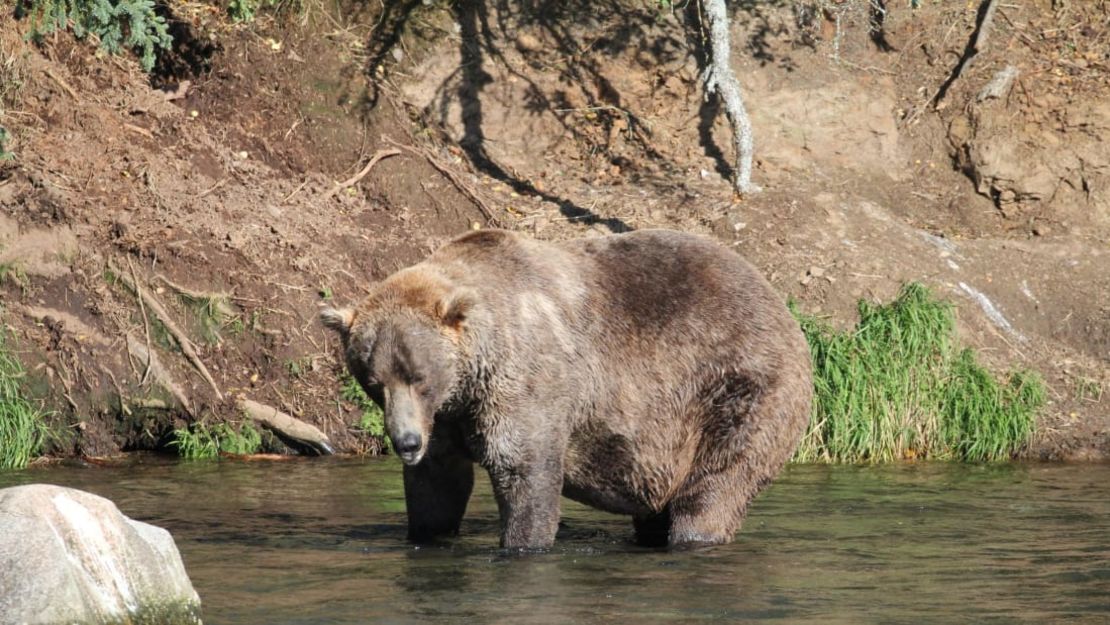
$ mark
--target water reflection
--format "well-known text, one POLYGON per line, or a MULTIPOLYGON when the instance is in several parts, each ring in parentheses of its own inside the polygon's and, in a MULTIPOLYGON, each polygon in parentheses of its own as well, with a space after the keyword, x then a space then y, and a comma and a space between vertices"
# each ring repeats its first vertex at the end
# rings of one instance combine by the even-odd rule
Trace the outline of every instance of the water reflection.
POLYGON ((843 467, 793 466, 755 505, 735 544, 702 552, 670 553, 632 547, 628 521, 567 502, 556 549, 543 555, 513 556, 497 551, 496 509, 486 483, 478 486, 459 539, 420 549, 407 544, 399 464, 389 460, 315 460, 259 464, 230 462, 177 464, 154 461, 130 468, 55 468, 0 474, 0 486, 35 481, 70 485, 110 497, 130 516, 164 526, 173 533, 204 604, 205 622, 211 625, 359 623, 583 623, 761 621, 821 623, 1107 622, 1110 618, 1110 466, 1056 465, 843 467))

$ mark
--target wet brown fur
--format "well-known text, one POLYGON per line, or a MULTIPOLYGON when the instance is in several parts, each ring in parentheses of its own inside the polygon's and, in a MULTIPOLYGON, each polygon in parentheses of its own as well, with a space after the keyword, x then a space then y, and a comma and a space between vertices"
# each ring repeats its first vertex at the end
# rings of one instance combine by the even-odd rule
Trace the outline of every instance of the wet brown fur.
POLYGON ((400 330, 396 340, 436 350, 449 344, 449 357, 435 362, 451 389, 429 409, 427 453, 417 465, 404 468, 411 537, 420 540, 457 531, 471 487, 473 462, 488 469, 501 512, 503 547, 549 547, 557 529, 560 494, 607 511, 632 515, 638 539, 645 544, 685 545, 729 542, 740 525, 750 502, 790 458, 808 419, 812 392, 809 352, 799 327, 767 282, 742 258, 701 237, 669 231, 648 231, 555 243, 538 242, 506 231, 482 230, 459 237, 421 263, 387 278, 354 312, 349 328, 333 321, 348 343, 348 360, 356 376, 369 370, 370 345, 387 324, 421 324, 443 338, 410 338, 400 330))

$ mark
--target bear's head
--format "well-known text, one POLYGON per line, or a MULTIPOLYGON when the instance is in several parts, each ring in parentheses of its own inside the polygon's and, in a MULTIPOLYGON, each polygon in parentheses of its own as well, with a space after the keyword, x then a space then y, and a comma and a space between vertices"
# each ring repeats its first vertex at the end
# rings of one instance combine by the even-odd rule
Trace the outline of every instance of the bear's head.
POLYGON ((410 269, 394 275, 380 285, 355 309, 322 309, 320 315, 323 325, 336 331, 343 341, 348 369, 366 392, 384 411, 386 429, 396 451, 406 464, 415 465, 425 456, 436 414, 454 397, 459 381, 460 343, 474 299, 466 290, 451 288, 445 280, 410 269))

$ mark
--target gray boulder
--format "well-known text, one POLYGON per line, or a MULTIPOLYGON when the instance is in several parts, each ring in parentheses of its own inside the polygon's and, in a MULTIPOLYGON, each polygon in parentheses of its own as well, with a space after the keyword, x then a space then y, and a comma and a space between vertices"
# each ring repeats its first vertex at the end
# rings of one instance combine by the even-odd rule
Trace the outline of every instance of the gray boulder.
POLYGON ((50 485, 39 484, 0 489, 0 625, 109 624, 119 623, 172 625, 200 623, 200 600, 188 578, 172 537, 166 530, 125 517, 111 501, 83 491, 50 485))

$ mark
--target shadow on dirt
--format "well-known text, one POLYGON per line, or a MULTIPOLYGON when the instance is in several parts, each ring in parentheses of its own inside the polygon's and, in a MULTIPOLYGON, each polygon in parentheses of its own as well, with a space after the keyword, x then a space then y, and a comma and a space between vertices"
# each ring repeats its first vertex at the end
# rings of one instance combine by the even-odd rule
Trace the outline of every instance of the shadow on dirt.
MULTIPOLYGON (((682 61, 695 48, 699 65, 703 58, 694 8, 673 14, 683 26, 680 34, 660 27, 664 9, 577 0, 565 3, 527 2, 514 3, 507 0, 461 0, 451 8, 458 38, 460 64, 439 86, 432 105, 421 116, 442 126, 453 102, 461 106, 462 136, 458 144, 476 169, 521 194, 535 196, 558 205, 565 218, 588 225, 599 224, 616 233, 632 229, 620 218, 602 216, 568 199, 543 190, 496 161, 488 152, 483 99, 494 78, 487 70, 491 63, 526 85, 524 109, 531 114, 553 114, 567 135, 616 167, 628 167, 627 158, 611 153, 605 141, 597 139, 619 132, 630 138, 643 159, 667 167, 672 164, 652 146, 652 129, 636 113, 602 69, 606 57, 631 52, 653 66, 682 61), (505 41, 515 42, 517 51, 532 68, 556 71, 568 90, 544 88, 507 60, 503 47, 505 41), (588 113, 593 117, 596 135, 584 133, 573 117, 588 113)), ((366 70, 373 79, 381 64, 392 62, 390 51, 399 43, 406 24, 418 12, 420 1, 411 0, 388 7, 367 47, 370 53, 366 70)), ((715 101, 702 106, 703 149, 718 163, 717 171, 731 172, 720 149, 711 140, 712 119, 719 111, 715 101)), ((376 106, 383 85, 373 81, 368 106, 376 106)))
MULTIPOLYGON (((597 167, 625 171, 647 163, 652 168, 672 169, 677 166, 655 148, 652 129, 606 71, 608 58, 633 56, 652 74, 653 88, 666 81, 675 67, 693 66, 699 77, 708 65, 707 41, 700 20, 697 2, 672 8, 619 2, 598 3, 591 0, 572 0, 563 3, 499 0, 461 0, 450 6, 451 30, 440 27, 442 34, 457 42, 459 64, 434 90, 434 96, 417 116, 431 125, 447 128, 451 110, 461 115, 461 136, 457 143, 475 169, 523 195, 536 196, 558 205, 567 219, 586 224, 600 224, 615 232, 631 229, 622 219, 605 216, 544 190, 506 166, 490 153, 487 121, 492 88, 499 75, 524 86, 522 109, 528 115, 550 115, 561 127, 563 135, 586 148, 586 156, 597 167), (611 138, 620 133, 635 152, 623 155, 612 149, 611 138), (555 78, 540 84, 535 77, 547 75, 555 78), (585 114, 591 122, 588 126, 578 123, 585 114)), ((409 26, 418 30, 428 17, 421 0, 387 3, 367 47, 369 54, 365 70, 372 81, 367 107, 375 108, 385 86, 383 66, 406 56, 399 50, 409 26)), ((746 25, 747 36, 733 44, 745 47, 759 62, 795 71, 792 56, 775 53, 779 40, 793 34, 772 9, 783 4, 782 0, 739 0, 731 8, 733 22, 746 25)), ((703 101, 696 117, 700 147, 721 177, 732 179, 731 151, 715 143, 713 130, 723 111, 715 94, 703 101)), ((883 31, 884 4, 876 1, 867 17, 873 42, 882 49, 888 48, 883 31)), ((816 4, 795 18, 816 23, 831 17, 816 4)), ((700 82, 691 71, 681 77, 700 97, 700 82)))
POLYGON ((158 2, 155 6, 155 12, 166 20, 168 32, 173 40, 172 49, 159 53, 154 67, 150 74, 151 87, 164 90, 174 90, 182 81, 193 79, 207 73, 211 70, 213 58, 220 50, 219 45, 209 38, 197 32, 196 28, 188 21, 179 18, 164 4, 158 2))
MULTIPOLYGON (((462 116, 464 131, 460 146, 478 170, 507 185, 519 194, 538 195, 547 201, 556 203, 566 218, 588 225, 602 224, 612 232, 624 232, 633 229, 619 218, 604 218, 569 200, 537 189, 534 184, 507 171, 488 155, 483 127, 482 91, 494 80, 482 67, 487 55, 507 67, 502 53, 494 42, 488 7, 482 2, 470 1, 457 4, 454 10, 460 30, 460 79, 454 93, 462 107, 462 116)), ((529 110, 550 110, 553 104, 540 87, 515 70, 513 74, 529 83, 529 110)), ((607 106, 620 107, 620 94, 595 70, 591 75, 607 106)), ((565 52, 568 48, 567 38, 553 27, 548 29, 559 42, 559 49, 565 52)), ((440 97, 440 119, 445 117, 448 98, 440 97)), ((498 17, 508 14, 508 7, 502 2, 497 8, 498 17)), ((541 19, 540 23, 552 26, 559 24, 556 20, 541 19)), ((505 23, 499 20, 498 27, 504 29, 505 23)), ((574 76, 580 82, 584 77, 574 76)), ((564 128, 573 131, 567 124, 564 128)))

